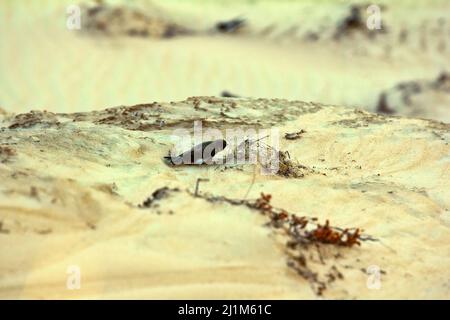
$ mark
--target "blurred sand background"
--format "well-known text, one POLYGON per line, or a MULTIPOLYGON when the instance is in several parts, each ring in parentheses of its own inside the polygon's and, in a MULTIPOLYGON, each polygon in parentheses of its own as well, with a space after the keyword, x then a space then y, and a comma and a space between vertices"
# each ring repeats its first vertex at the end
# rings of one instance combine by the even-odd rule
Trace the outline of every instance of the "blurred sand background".
POLYGON ((410 1, 377 1, 381 9, 382 25, 388 33, 371 38, 358 34, 344 37, 338 41, 331 39, 338 25, 349 13, 350 4, 366 4, 362 1, 208 1, 149 0, 123 1, 108 1, 113 5, 125 4, 140 10, 150 17, 158 17, 195 30, 197 34, 164 39, 141 37, 93 35, 82 31, 86 18, 82 17, 82 30, 70 30, 66 29, 67 7, 78 2, 45 0, 39 1, 4 0, 0 5, 0 107, 12 112, 22 112, 37 109, 62 112, 95 110, 109 106, 130 105, 144 102, 181 100, 194 95, 217 96, 224 90, 246 97, 282 98, 375 109, 381 92, 405 81, 434 80, 441 72, 450 70, 450 39, 449 2, 444 0, 410 1), (247 28, 238 34, 211 34, 211 30, 217 22, 238 17, 246 18, 247 28))

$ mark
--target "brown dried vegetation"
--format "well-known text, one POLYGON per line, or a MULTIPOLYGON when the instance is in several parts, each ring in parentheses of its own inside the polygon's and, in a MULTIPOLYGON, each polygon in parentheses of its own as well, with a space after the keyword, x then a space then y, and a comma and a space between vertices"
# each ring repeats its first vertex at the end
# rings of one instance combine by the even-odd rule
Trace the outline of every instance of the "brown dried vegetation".
POLYGON ((262 193, 258 199, 254 200, 232 199, 221 196, 214 196, 201 194, 192 195, 214 203, 219 202, 224 202, 233 205, 244 205, 251 209, 256 210, 269 219, 266 225, 272 228, 279 233, 286 239, 284 251, 288 258, 287 265, 294 270, 303 278, 308 281, 311 287, 317 295, 322 295, 328 285, 337 280, 344 278, 343 274, 337 269, 336 265, 329 262, 321 251, 328 248, 335 252, 331 255, 335 259, 342 256, 340 248, 353 248, 355 245, 360 246, 362 241, 379 241, 367 235, 362 235, 362 230, 358 228, 354 229, 344 229, 337 227, 331 226, 328 220, 323 225, 318 223, 318 219, 314 217, 299 216, 290 213, 283 209, 273 207, 270 202, 272 197, 271 195, 262 193), (322 268, 317 268, 318 264, 322 268), (327 271, 323 272, 323 267, 327 271))
POLYGON ((10 160, 10 158, 16 156, 16 151, 12 148, 8 146, 4 146, 0 145, 0 163, 4 163, 10 160))
POLYGON ((30 128, 34 126, 39 124, 45 127, 50 127, 59 124, 56 114, 50 112, 44 111, 29 111, 31 112, 16 115, 12 120, 12 122, 9 126, 8 129, 26 128, 30 128))

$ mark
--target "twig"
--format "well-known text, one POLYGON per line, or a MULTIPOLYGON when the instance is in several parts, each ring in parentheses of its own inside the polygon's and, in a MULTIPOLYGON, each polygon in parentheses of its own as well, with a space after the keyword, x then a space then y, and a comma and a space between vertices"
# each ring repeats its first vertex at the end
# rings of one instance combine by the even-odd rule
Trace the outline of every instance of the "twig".
POLYGON ((255 166, 253 171, 253 175, 251 184, 250 184, 248 189, 244 197, 244 201, 246 199, 249 193, 255 182, 256 176, 256 166, 255 166))
POLYGON ((198 178, 196 182, 196 184, 194 196, 197 197, 199 196, 199 186, 200 182, 207 182, 210 180, 208 179, 198 178))

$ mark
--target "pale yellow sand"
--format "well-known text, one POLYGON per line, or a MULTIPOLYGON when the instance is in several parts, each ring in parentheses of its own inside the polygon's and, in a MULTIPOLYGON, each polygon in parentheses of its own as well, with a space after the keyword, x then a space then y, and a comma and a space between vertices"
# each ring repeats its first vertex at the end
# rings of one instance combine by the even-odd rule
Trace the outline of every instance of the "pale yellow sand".
MULTIPOLYGON (((307 282, 286 265, 287 259, 283 251, 285 239, 278 239, 271 229, 263 226, 266 221, 259 212, 221 202, 213 203, 189 195, 185 189, 193 191, 197 177, 211 180, 201 184, 201 192, 242 199, 254 180, 248 198, 257 198, 260 192, 273 194, 273 205, 301 215, 316 216, 322 221, 329 218, 333 224, 344 227, 360 227, 381 242, 364 242, 361 247, 347 248, 322 247, 326 261, 324 265, 313 259, 307 263, 322 273, 334 265, 345 277, 330 284, 324 294, 325 298, 450 298, 450 189, 449 126, 429 121, 381 117, 345 108, 281 101, 238 100, 235 108, 220 115, 220 110, 234 100, 221 100, 210 103, 205 99, 196 110, 191 101, 142 107, 151 117, 147 120, 133 117, 138 123, 150 125, 146 132, 126 130, 115 125, 95 125, 91 122, 105 117, 109 113, 85 115, 85 122, 73 122, 64 115, 57 118, 66 124, 36 125, 30 128, 6 129, 0 133, 1 146, 12 148, 16 155, 4 159, 0 166, 0 220, 2 224, 0 235, 0 298, 317 298, 307 282), (317 171, 298 179, 261 175, 259 168, 248 164, 240 168, 206 167, 169 168, 161 160, 171 147, 172 128, 185 124, 188 128, 193 119, 204 118, 222 128, 236 127, 233 118, 237 114, 244 123, 259 120, 262 125, 275 124, 281 133, 307 130, 300 140, 281 140, 281 149, 289 151, 292 158, 317 171), (150 209, 135 208, 155 190, 165 186, 182 188, 150 209), (366 269, 374 264, 383 270, 380 289, 368 289, 366 269), (81 289, 67 290, 68 268, 74 265, 81 269, 81 289), (160 130, 154 122, 163 118, 167 127, 160 130)), ((5 119, 0 126, 9 126, 13 121, 5 119)))
POLYGON ((74 1, 8 1, 0 3, 0 38, 3 44, 0 48, 0 106, 10 111, 18 112, 44 108, 51 111, 78 111, 98 109, 107 106, 127 105, 151 101, 178 100, 194 95, 219 95, 224 89, 245 97, 286 98, 362 107, 373 111, 380 92, 402 81, 435 78, 441 70, 449 69, 450 44, 448 40, 448 1, 386 2, 387 10, 382 16, 390 31, 389 35, 376 41, 358 38, 337 43, 330 41, 309 42, 302 40, 306 31, 324 29, 323 35, 329 34, 348 9, 344 4, 331 1, 320 2, 263 1, 253 6, 247 2, 187 1, 139 1, 135 2, 150 13, 156 13, 205 33, 216 21, 243 15, 249 22, 249 32, 236 36, 214 35, 201 35, 165 40, 97 37, 66 29, 66 6, 74 1), (399 45, 398 36, 403 27, 409 32, 408 42, 399 45), (444 18, 444 26, 438 29, 438 20, 444 18))
MULTIPOLYGON (((224 89, 246 97, 285 98, 341 105, 337 107, 281 101, 238 100, 236 110, 227 111, 221 106, 233 100, 203 101, 199 110, 193 108, 192 101, 163 105, 146 120, 133 118, 148 125, 147 131, 130 131, 115 125, 98 125, 91 122, 109 114, 86 114, 86 122, 74 122, 61 114, 56 118, 64 124, 0 130, 0 141, 1 148, 0 165, 0 298, 318 298, 308 283, 287 266, 283 240, 276 237, 258 212, 224 203, 213 203, 191 197, 185 190, 193 190, 197 178, 211 179, 201 185, 202 192, 242 199, 255 179, 248 198, 257 198, 262 191, 273 195, 273 204, 296 213, 327 219, 342 227, 361 227, 382 242, 364 242, 362 247, 330 249, 326 265, 311 263, 321 272, 335 264, 345 278, 332 283, 324 293, 324 298, 450 298, 450 202, 449 125, 424 120, 380 117, 345 108, 354 105, 373 111, 380 92, 406 80, 434 79, 441 70, 449 69, 448 18, 443 30, 435 30, 435 23, 449 12, 448 1, 387 2, 386 21, 395 33, 381 41, 359 40, 304 42, 301 32, 335 24, 346 10, 336 1, 310 2, 261 2, 256 6, 240 1, 142 1, 135 2, 185 25, 204 31, 220 19, 243 15, 250 20, 250 32, 234 36, 202 34, 169 40, 96 37, 65 29, 66 1, 33 1, 8 0, 0 2, 0 118, 5 112, 20 113, 35 109, 62 112, 101 110, 112 106, 179 100, 195 95, 218 95, 224 89), (321 172, 297 179, 260 175, 253 166, 223 170, 215 168, 169 168, 160 161, 172 146, 170 138, 173 128, 192 125, 194 119, 203 119, 220 128, 260 124, 279 129, 281 134, 306 129, 302 138, 294 141, 281 140, 281 147, 300 163, 321 172), (155 189, 165 186, 178 187, 183 190, 159 202, 160 207, 143 210, 137 208, 155 189), (383 270, 380 290, 368 289, 366 269, 375 264, 383 270), (67 290, 68 267, 77 266, 81 271, 81 290, 67 290), (411 31, 408 42, 400 46, 395 39, 402 27, 411 31), (336 253, 343 255, 338 260, 331 257, 336 253), (163 118, 166 127, 157 127, 163 118), (421 33, 423 22, 429 26, 421 33)), ((11 114, 0 121, 0 128, 11 125, 11 114)), ((426 109, 414 116, 438 118, 426 109)), ((428 95, 424 106, 443 101, 428 95)))

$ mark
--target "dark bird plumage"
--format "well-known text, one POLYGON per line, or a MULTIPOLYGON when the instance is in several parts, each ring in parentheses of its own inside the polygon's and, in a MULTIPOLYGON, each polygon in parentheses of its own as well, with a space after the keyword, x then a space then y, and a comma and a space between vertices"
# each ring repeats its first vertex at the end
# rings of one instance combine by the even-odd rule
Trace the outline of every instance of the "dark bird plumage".
POLYGON ((167 156, 163 158, 172 165, 182 165, 205 164, 210 164, 213 157, 225 148, 227 144, 225 140, 221 139, 220 140, 208 141, 202 143, 195 146, 191 149, 177 156, 167 156))

